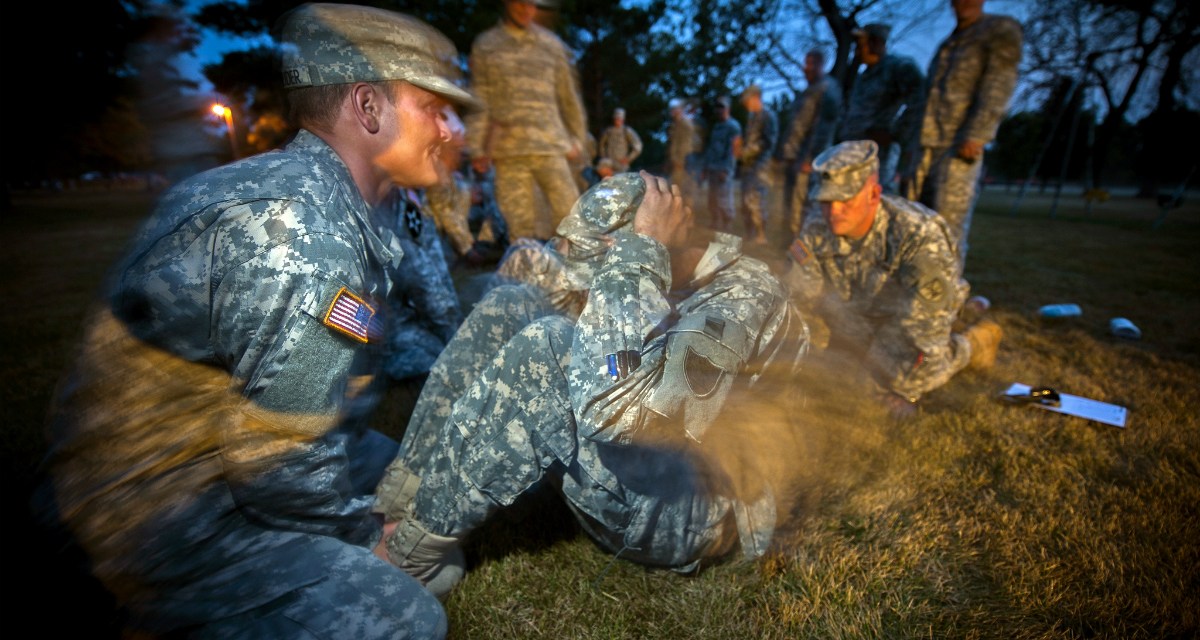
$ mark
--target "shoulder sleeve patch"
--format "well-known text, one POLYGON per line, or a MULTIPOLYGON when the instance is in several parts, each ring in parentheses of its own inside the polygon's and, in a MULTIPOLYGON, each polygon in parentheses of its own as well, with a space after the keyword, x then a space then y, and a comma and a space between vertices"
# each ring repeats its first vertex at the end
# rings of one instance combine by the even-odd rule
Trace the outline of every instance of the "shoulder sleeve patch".
POLYGON ((797 265, 804 264, 807 260, 811 258, 811 252, 802 242, 798 237, 790 246, 788 252, 792 259, 797 265))
POLYGON ((368 343, 373 338, 377 339, 382 334, 379 330, 379 321, 375 310, 361 298, 352 293, 345 287, 341 287, 335 296, 323 319, 323 324, 332 329, 362 343, 368 343))

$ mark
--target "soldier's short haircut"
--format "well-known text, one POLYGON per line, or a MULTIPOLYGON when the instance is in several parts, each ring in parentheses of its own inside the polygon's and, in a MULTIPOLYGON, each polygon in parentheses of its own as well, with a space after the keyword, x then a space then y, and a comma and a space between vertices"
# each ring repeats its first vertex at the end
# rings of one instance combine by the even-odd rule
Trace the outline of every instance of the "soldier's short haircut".
POLYGON ((818 64, 822 66, 826 63, 827 59, 826 55, 823 49, 814 48, 806 52, 806 57, 812 57, 818 61, 818 64))
MULTIPOLYGON (((286 92, 286 99, 288 107, 288 120, 295 125, 309 130, 327 132, 331 131, 336 120, 341 105, 353 84, 334 84, 330 85, 314 86, 293 89, 286 92)), ((399 81, 367 82, 384 93, 394 105, 399 81)))

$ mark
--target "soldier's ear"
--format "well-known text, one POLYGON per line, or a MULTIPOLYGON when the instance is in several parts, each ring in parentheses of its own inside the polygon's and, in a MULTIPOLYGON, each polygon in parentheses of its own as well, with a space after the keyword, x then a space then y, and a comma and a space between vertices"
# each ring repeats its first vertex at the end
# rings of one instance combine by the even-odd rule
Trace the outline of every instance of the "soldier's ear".
POLYGON ((353 85, 350 91, 350 101, 353 114, 357 122, 370 134, 374 134, 379 131, 384 111, 384 102, 388 100, 387 96, 382 94, 375 85, 360 82, 353 85))

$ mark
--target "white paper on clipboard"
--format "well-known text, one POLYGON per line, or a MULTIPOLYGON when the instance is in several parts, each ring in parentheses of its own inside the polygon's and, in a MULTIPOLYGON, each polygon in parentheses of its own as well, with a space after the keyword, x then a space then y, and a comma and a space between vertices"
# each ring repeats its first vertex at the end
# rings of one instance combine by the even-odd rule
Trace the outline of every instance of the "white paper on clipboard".
MULTIPOLYGON (((1043 409, 1075 416, 1122 428, 1126 427, 1127 409, 1120 406, 1059 392, 1061 402, 1059 407, 1031 402, 1030 405, 1043 409)), ((1014 383, 1006 390, 1005 395, 1024 395, 1030 392, 1031 386, 1020 383, 1014 383)))

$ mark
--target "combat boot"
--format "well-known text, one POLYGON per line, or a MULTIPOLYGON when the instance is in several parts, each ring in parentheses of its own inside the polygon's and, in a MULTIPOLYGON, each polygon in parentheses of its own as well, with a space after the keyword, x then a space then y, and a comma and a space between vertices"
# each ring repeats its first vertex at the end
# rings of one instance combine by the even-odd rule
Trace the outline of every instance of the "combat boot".
POLYGON ((973 369, 988 369, 994 365, 999 345, 1003 335, 1003 331, 1000 325, 993 321, 984 319, 967 328, 963 335, 969 340, 971 348, 970 360, 968 366, 973 369))
POLYGON ((427 590, 440 598, 449 592, 465 575, 465 558, 457 538, 436 535, 429 532, 410 515, 401 521, 385 542, 389 560, 395 565, 422 583, 427 590))

